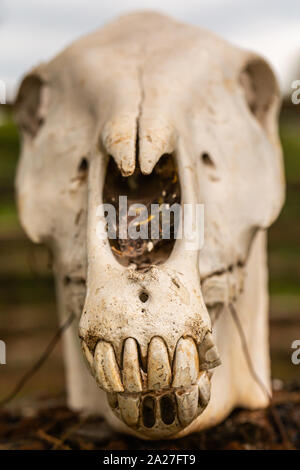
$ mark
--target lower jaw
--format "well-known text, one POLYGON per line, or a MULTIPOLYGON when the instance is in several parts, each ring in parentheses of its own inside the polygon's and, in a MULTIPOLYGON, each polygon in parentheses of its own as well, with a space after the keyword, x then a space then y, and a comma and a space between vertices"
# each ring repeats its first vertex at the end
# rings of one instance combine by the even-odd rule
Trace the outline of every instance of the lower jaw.
POLYGON ((197 383, 189 387, 173 388, 169 388, 157 390, 146 390, 140 393, 107 393, 108 402, 114 414, 135 432, 145 438, 152 439, 158 439, 171 437, 184 429, 196 419, 205 410, 210 398, 210 374, 204 370, 199 376, 197 383))

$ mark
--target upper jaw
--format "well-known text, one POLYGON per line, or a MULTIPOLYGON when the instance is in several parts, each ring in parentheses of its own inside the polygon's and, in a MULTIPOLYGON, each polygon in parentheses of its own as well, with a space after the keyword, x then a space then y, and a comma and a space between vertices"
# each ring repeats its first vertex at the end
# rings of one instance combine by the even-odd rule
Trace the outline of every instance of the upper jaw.
POLYGON ((179 273, 170 266, 153 267, 145 273, 128 269, 118 270, 116 279, 108 278, 94 290, 92 285, 88 286, 87 295, 79 330, 83 351, 91 371, 99 386, 108 393, 109 403, 114 413, 128 426, 142 436, 152 438, 166 437, 178 433, 203 412, 210 399, 210 379, 207 370, 220 364, 220 359, 212 337, 209 316, 204 303, 196 273, 179 273), (145 303, 139 299, 142 290, 148 292, 148 299, 145 303))
MULTIPOLYGON (((108 337, 100 332, 95 336, 89 336, 88 331, 83 328, 85 322, 81 323, 80 333, 83 352, 89 367, 99 387, 106 391, 109 404, 114 414, 141 437, 153 439, 165 438, 179 433, 198 417, 205 409, 210 399, 212 369, 221 363, 208 322, 198 322, 198 336, 188 326, 189 322, 178 328, 178 335, 167 335, 168 329, 163 329, 162 324, 164 322, 163 299, 167 293, 163 292, 160 300, 162 307, 156 318, 157 322, 149 335, 142 338, 139 331, 128 318, 124 329, 125 333, 119 337, 119 342, 114 336, 108 337)), ((210 312, 218 305, 228 304, 237 298, 242 289, 244 268, 240 265, 209 277, 202 283, 204 297, 207 302, 210 312), (229 280, 231 275, 231 291, 229 280)), ((147 276, 153 277, 151 270, 147 273, 139 273, 133 272, 129 274, 131 286, 135 285, 146 284, 151 292, 151 285, 147 284, 147 276)), ((165 276, 174 278, 174 272, 168 270, 162 274, 162 268, 152 267, 159 279, 158 285, 169 285, 165 276)), ((176 295, 172 292, 174 302, 169 302, 177 313, 176 295)), ((151 315, 151 305, 144 305, 147 313, 151 315)), ((113 331, 121 331, 117 324, 113 322, 113 331)), ((142 323, 144 334, 147 330, 147 323, 142 323)), ((119 293, 123 281, 119 280, 119 293)), ((175 328, 176 323, 172 323, 171 330, 175 328)), ((198 320, 194 317, 194 327, 198 320)), ((181 297, 181 308, 184 307, 181 297)), ((181 289, 186 287, 183 282, 181 289)))
MULTIPOLYGON (((119 328, 118 319, 122 307, 117 308, 117 314, 112 320, 111 309, 107 311, 108 317, 102 316, 105 325, 111 318, 114 332, 118 331, 118 336, 110 334, 108 330, 100 332, 101 326, 100 316, 94 319, 99 331, 96 336, 89 336, 86 325, 92 325, 92 319, 88 322, 81 322, 80 333, 84 355, 87 359, 90 369, 100 388, 106 391, 109 404, 114 414, 141 437, 152 439, 165 438, 178 434, 202 414, 210 400, 212 369, 221 363, 211 332, 218 308, 236 301, 243 289, 245 266, 241 264, 230 265, 221 272, 213 273, 202 279, 200 288, 199 273, 192 269, 180 271, 171 261, 168 266, 153 266, 145 274, 128 268, 118 272, 118 297, 126 300, 125 305, 129 305, 128 299, 138 295, 141 289, 146 287, 150 295, 147 302, 135 307, 134 311, 123 310, 124 328, 119 328), (130 285, 130 291, 125 291, 130 285)), ((84 310, 90 309, 87 301, 84 310)), ((104 285, 102 291, 108 293, 104 285)))
POLYGON ((195 340, 196 344, 200 344, 211 327, 209 315, 203 300, 197 273, 190 265, 188 270, 183 264, 181 273, 169 265, 152 266, 146 273, 137 271, 133 268, 114 269, 110 266, 103 267, 100 273, 93 278, 89 277, 87 284, 87 293, 79 327, 79 335, 86 343, 89 349, 93 351, 98 340, 102 339, 113 344, 118 364, 121 365, 124 341, 129 337, 134 337, 137 341, 143 367, 147 365, 148 347, 152 338, 158 336, 162 337, 167 345, 169 355, 172 361, 178 340, 182 335, 189 336, 195 340), (147 296, 146 302, 142 296, 145 292, 147 296))

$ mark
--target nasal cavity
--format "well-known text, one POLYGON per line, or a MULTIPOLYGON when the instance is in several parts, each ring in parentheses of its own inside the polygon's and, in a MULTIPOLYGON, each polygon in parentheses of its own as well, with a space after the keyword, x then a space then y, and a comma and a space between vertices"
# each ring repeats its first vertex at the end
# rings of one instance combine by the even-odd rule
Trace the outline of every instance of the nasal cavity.
POLYGON ((164 263, 169 257, 172 251, 177 237, 181 214, 181 196, 179 176, 175 156, 171 154, 163 154, 150 175, 143 175, 138 165, 132 175, 123 177, 113 158, 110 157, 107 168, 103 194, 103 202, 107 204, 105 213, 109 240, 111 249, 117 260, 124 266, 135 264, 137 270, 146 270, 152 265, 158 265, 164 263))

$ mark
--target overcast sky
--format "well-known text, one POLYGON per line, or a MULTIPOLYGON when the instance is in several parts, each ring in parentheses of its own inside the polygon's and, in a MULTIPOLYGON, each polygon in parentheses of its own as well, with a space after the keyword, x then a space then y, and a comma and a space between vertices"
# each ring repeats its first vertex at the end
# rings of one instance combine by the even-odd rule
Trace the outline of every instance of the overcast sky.
POLYGON ((289 90, 291 79, 300 79, 300 76, 296 76, 296 71, 300 71, 300 0, 139 0, 0 0, 0 79, 5 81, 9 96, 12 96, 21 77, 30 67, 48 59, 77 37, 99 27, 119 14, 136 9, 153 9, 168 13, 181 20, 208 28, 238 45, 258 51, 269 59, 279 77, 281 85, 285 90, 289 90))

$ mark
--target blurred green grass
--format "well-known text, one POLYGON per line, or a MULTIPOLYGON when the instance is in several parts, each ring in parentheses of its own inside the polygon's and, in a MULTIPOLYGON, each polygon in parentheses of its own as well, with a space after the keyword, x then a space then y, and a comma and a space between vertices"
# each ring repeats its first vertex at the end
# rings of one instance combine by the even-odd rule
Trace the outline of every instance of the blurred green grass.
POLYGON ((280 135, 284 154, 284 158, 286 179, 286 201, 283 209, 278 219, 269 230, 269 255, 270 277, 270 288, 271 298, 281 296, 280 308, 283 309, 282 315, 287 314, 290 307, 289 296, 298 297, 298 314, 300 310, 300 288, 299 284, 300 274, 300 176, 300 109, 291 106, 286 103, 282 110, 280 118, 280 135))
MULTIPOLYGON (((285 168, 287 184, 286 203, 281 214, 269 231, 269 242, 268 246, 270 273, 269 279, 271 299, 271 346, 273 350, 273 375, 285 378, 299 375, 298 369, 290 363, 290 349, 291 340, 295 339, 300 327, 300 289, 299 285, 300 273, 300 144, 300 105, 292 108, 287 102, 283 107, 280 118, 280 133, 285 159, 285 168)), ((16 211, 14 191, 14 179, 20 145, 17 128, 13 122, 10 110, 4 112, 0 106, 0 273, 0 301, 1 315, 13 315, 14 310, 19 313, 20 308, 34 309, 45 306, 55 311, 54 300, 54 285, 52 275, 48 265, 48 254, 44 247, 33 245, 25 236, 19 224, 16 211)), ((51 324, 53 329, 53 318, 51 324)))

